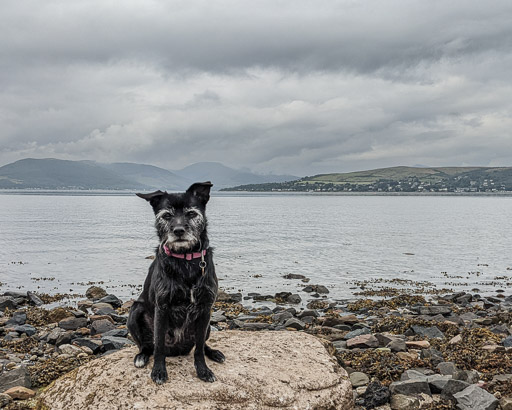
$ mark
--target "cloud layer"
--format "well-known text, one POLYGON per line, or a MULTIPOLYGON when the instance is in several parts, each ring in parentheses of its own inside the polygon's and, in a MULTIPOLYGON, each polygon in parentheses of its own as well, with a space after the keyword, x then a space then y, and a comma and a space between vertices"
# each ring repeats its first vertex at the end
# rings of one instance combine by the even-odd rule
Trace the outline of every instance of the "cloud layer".
POLYGON ((220 161, 235 167, 248 167, 261 172, 295 173, 299 175, 400 165, 512 165, 512 77, 512 3, 508 1, 324 1, 143 1, 110 1, 4 1, 0 19, 0 165, 25 157, 45 157, 144 162, 174 169, 199 161, 220 161))

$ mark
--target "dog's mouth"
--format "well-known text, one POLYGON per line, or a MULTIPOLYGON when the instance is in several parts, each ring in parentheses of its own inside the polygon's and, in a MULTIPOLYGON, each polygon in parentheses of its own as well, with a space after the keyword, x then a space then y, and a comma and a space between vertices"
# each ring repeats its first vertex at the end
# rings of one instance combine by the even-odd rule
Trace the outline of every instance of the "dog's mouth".
POLYGON ((195 238, 178 237, 174 237, 172 238, 168 238, 168 239, 165 243, 166 246, 170 249, 176 252, 183 252, 191 249, 196 245, 197 241, 195 238))

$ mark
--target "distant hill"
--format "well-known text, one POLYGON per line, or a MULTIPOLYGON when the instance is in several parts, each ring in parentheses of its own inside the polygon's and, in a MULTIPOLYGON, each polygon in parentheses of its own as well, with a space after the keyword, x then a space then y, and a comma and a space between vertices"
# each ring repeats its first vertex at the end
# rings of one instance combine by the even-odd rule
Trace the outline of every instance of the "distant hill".
POLYGON ((130 180, 112 171, 87 161, 73 161, 53 159, 36 159, 28 158, 0 167, 0 188, 8 188, 68 189, 146 189, 147 186, 130 180))
POLYGON ((194 182, 209 180, 213 182, 215 190, 237 184, 272 182, 297 179, 295 176, 267 175, 260 175, 227 167, 222 164, 210 162, 196 163, 178 171, 172 171, 146 164, 122 163, 103 164, 92 161, 74 161, 54 159, 36 159, 28 158, 0 167, 0 189, 98 189, 121 190, 157 190, 180 191, 186 189, 194 182))
POLYGON ((427 168, 399 166, 358 172, 323 174, 307 177, 288 182, 260 184, 250 184, 235 186, 225 190, 244 191, 316 191, 337 192, 344 191, 363 192, 367 191, 384 192, 482 192, 512 191, 512 167, 445 167, 427 168))
POLYGON ((229 187, 234 185, 251 184, 258 184, 270 182, 282 182, 297 179, 297 176, 289 175, 261 175, 246 171, 238 170, 229 167, 217 162, 200 162, 188 166, 182 169, 172 172, 189 180, 200 181, 211 180, 214 184, 214 189, 219 189, 229 187))
POLYGON ((134 181, 144 186, 154 189, 163 189, 172 191, 183 190, 189 187, 193 181, 178 175, 170 171, 151 165, 131 163, 113 163, 111 164, 100 164, 105 168, 110 170, 132 181, 134 181))

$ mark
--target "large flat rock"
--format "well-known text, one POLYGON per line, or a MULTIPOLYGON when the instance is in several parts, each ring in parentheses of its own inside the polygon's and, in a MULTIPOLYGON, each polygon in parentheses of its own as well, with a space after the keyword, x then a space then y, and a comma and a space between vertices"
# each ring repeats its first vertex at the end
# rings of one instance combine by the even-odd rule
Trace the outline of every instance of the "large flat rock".
POLYGON ((169 381, 158 387, 150 378, 152 359, 146 369, 136 369, 133 364, 133 357, 137 350, 131 347, 93 361, 71 372, 54 382, 40 397, 39 408, 62 409, 234 409, 353 409, 351 384, 346 373, 327 352, 325 348, 317 338, 300 332, 275 331, 261 332, 224 331, 212 333, 209 343, 212 348, 219 349, 226 355, 226 363, 220 364, 206 360, 218 379, 213 383, 202 382, 196 377, 192 355, 167 358, 169 381))

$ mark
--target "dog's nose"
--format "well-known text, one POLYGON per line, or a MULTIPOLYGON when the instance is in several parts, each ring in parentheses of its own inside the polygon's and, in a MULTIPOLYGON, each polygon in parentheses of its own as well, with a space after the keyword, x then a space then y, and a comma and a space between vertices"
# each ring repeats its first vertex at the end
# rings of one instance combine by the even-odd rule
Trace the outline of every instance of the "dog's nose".
POLYGON ((177 227, 173 229, 174 236, 175 235, 177 236, 180 237, 185 233, 185 229, 182 227, 177 227))

